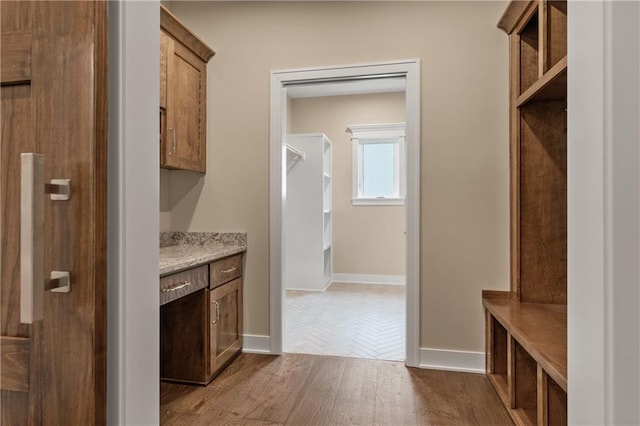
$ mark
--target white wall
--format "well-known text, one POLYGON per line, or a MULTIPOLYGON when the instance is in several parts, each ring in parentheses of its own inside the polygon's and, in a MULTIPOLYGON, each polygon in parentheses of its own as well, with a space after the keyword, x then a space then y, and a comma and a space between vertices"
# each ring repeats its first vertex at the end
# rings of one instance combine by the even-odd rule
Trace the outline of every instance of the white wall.
POLYGON ((171 196, 171 191, 170 187, 171 183, 171 171, 166 169, 160 169, 160 194, 159 198, 160 230, 161 232, 172 231, 171 216, 172 203, 171 196))
POLYGON ((605 424, 640 425, 640 223, 640 127, 640 4, 636 2, 577 2, 569 2, 568 21, 568 269, 568 386, 569 424, 605 424))
POLYGON ((155 425, 159 423, 159 270, 158 211, 159 197, 158 148, 159 62, 159 2, 115 2, 109 2, 109 145, 108 208, 107 383, 107 423, 111 425, 155 425))

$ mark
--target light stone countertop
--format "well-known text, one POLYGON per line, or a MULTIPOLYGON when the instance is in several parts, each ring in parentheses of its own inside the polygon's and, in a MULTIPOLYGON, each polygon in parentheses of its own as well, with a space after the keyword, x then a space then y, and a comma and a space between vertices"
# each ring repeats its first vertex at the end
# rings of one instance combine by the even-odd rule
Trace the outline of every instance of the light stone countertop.
POLYGON ((215 233, 193 232, 186 233, 180 232, 166 232, 160 234, 160 263, 159 267, 160 277, 168 275, 214 261, 228 256, 246 251, 247 245, 247 233, 215 233))

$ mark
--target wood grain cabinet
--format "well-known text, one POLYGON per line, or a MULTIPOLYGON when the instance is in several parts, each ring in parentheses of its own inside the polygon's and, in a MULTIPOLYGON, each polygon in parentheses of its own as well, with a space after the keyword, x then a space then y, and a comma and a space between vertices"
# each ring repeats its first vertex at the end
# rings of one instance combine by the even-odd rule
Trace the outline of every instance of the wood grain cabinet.
POLYGON ((191 32, 173 15, 161 5, 160 74, 160 164, 162 168, 188 170, 206 173, 206 65, 215 52, 191 32))
POLYGON ((206 385, 242 351, 243 282, 242 273, 243 254, 240 253, 194 269, 200 270, 204 267, 209 269, 209 281, 207 287, 161 306, 161 379, 163 380, 206 385))
POLYGON ((242 346, 242 278, 237 278, 232 281, 209 291, 210 308, 209 313, 210 322, 209 327, 210 331, 209 348, 209 371, 211 376, 215 376, 228 362, 241 352, 242 346))
POLYGON ((550 0, 511 1, 498 25, 509 35, 510 57, 510 176, 511 292, 483 291, 483 303, 486 314, 486 370, 491 383, 516 424, 559 425, 567 423, 567 2, 550 0))

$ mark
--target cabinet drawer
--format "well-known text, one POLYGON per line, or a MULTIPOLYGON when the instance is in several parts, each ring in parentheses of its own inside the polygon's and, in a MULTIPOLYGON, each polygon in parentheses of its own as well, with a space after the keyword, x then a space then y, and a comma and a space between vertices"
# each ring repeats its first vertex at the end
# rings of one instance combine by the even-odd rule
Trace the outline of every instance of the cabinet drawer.
POLYGON ((232 280, 242 275, 242 253, 216 261, 210 265, 210 288, 212 289, 232 280))
POLYGON ((162 305, 199 290, 208 286, 208 265, 203 265, 198 267, 160 278, 160 304, 162 305))

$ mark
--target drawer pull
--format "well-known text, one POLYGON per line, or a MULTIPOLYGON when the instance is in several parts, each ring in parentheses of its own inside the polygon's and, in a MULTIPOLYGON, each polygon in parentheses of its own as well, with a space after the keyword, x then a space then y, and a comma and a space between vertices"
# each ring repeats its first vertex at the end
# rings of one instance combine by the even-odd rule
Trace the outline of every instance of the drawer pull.
POLYGON ((237 270, 237 267, 234 266, 234 267, 227 269, 221 271, 221 273, 224 273, 225 274, 233 272, 237 270))
POLYGON ((161 289, 161 292, 164 293, 173 292, 181 289, 191 285, 192 284, 188 281, 183 281, 185 282, 178 283, 178 285, 171 287, 161 289))
POLYGON ((219 318, 219 313, 220 315, 219 308, 219 304, 216 300, 212 301, 212 304, 215 304, 216 308, 216 315, 215 320, 211 321, 211 324, 215 324, 218 322, 219 318))

